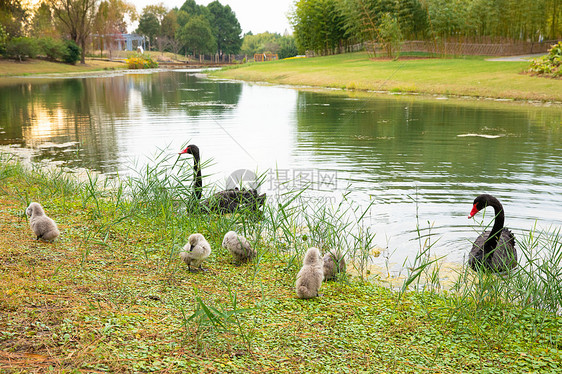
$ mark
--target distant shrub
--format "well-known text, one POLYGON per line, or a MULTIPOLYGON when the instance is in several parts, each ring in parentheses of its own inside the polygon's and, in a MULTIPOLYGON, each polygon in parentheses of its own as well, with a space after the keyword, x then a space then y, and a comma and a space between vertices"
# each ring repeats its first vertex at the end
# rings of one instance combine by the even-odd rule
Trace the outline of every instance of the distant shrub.
POLYGON ((81 53, 81 49, 74 41, 70 40, 67 40, 64 42, 66 46, 66 51, 63 57, 63 61, 70 64, 75 64, 79 59, 80 61, 81 53))
POLYGON ((296 56, 298 53, 298 49, 296 46, 295 42, 295 38, 292 36, 283 36, 280 41, 280 49, 278 52, 279 59, 284 59, 296 56))
POLYGON ((63 60, 64 57, 67 51, 67 49, 64 41, 58 39, 54 39, 50 37, 45 38, 38 39, 38 43, 41 51, 40 53, 44 54, 48 59, 54 61, 59 60, 63 60))
POLYGON ((548 55, 543 56, 536 59, 531 60, 531 64, 529 70, 529 72, 552 77, 562 77, 562 71, 561 67, 562 61, 562 40, 550 48, 548 55))
POLYGON ((129 69, 139 69, 158 68, 158 62, 152 60, 151 56, 147 54, 135 54, 126 60, 129 69))
POLYGON ((36 40, 31 38, 23 37, 18 37, 10 40, 7 45, 5 53, 7 57, 19 60, 20 62, 29 58, 33 58, 37 56, 39 49, 36 40))

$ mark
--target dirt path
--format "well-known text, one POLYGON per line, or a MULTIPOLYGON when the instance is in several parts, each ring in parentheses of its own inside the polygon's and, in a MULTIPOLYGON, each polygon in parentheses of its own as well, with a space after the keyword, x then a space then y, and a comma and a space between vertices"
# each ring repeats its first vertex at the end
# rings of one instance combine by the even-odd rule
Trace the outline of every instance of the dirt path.
POLYGON ((513 62, 527 61, 533 58, 536 58, 548 54, 546 53, 540 53, 536 54, 532 54, 513 56, 509 56, 494 58, 486 59, 486 61, 515 61, 513 62))

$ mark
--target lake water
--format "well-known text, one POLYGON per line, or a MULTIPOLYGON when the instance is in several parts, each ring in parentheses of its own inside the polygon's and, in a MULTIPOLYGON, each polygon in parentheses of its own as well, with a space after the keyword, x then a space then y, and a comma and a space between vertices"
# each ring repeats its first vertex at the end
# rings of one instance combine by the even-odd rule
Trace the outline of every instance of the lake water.
MULTIPOLYGON (((72 168, 85 167, 107 175, 126 174, 162 149, 173 155, 188 143, 198 144, 203 160, 213 159, 212 165, 205 169, 205 183, 222 182, 234 170, 244 168, 266 174, 262 189, 271 196, 304 180, 312 180, 307 196, 320 201, 339 201, 343 192, 360 207, 372 204, 366 217, 367 223, 377 235, 375 241, 397 265, 419 249, 416 227, 431 228, 435 255, 447 255, 447 262, 462 263, 477 233, 479 222, 467 219, 474 198, 483 192, 495 195, 504 205, 507 226, 520 236, 535 226, 550 230, 562 227, 562 108, 487 101, 438 99, 373 94, 357 99, 335 91, 322 93, 285 87, 212 80, 195 71, 117 73, 70 78, 20 78, 0 87, 0 145, 36 150, 32 159, 58 161, 72 168)), ((494 217, 491 211, 486 216, 486 224, 494 217)))

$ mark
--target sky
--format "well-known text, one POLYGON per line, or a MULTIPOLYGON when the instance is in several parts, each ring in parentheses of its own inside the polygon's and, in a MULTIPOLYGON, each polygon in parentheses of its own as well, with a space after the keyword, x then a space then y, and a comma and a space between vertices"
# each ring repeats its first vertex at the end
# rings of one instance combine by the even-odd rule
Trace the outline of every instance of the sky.
MULTIPOLYGON (((285 31, 292 32, 292 29, 287 18, 288 13, 292 7, 295 0, 219 0, 222 5, 229 5, 235 14, 240 24, 243 34, 250 31, 254 34, 265 32, 284 34, 285 31)), ((181 7, 185 0, 127 0, 135 5, 140 15, 144 6, 154 4, 163 3, 166 8, 170 9, 176 7, 181 7)), ((215 0, 195 0, 198 5, 206 5, 215 0)))

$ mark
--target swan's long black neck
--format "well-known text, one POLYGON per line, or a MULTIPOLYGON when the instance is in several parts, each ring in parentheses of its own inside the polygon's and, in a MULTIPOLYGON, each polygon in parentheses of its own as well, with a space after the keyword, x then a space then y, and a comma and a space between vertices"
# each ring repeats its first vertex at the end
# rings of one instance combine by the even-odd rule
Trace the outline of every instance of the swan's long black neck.
POLYGON ((503 207, 497 199, 493 198, 488 201, 488 206, 492 206, 494 208, 495 216, 495 220, 490 235, 488 239, 485 243, 483 250, 485 254, 492 252, 496 247, 502 231, 504 227, 504 216, 503 207))
POLYGON ((194 168, 195 176, 193 185, 195 197, 199 200, 201 199, 202 195, 202 177, 200 163, 200 158, 198 154, 193 154, 194 160, 194 168))

